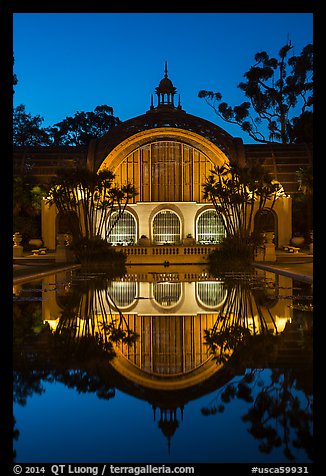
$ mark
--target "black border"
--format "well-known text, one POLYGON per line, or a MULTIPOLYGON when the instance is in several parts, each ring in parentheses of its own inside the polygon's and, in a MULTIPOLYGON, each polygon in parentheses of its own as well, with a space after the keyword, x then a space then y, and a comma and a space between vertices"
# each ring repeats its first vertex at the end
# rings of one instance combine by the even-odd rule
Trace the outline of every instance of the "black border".
MULTIPOLYGON (((13 87, 12 83, 13 67, 13 14, 18 13, 216 13, 312 13, 314 17, 314 51, 315 71, 314 76, 315 90, 314 115, 315 121, 314 154, 316 158, 314 162, 315 203, 323 203, 323 198, 319 196, 320 190, 318 182, 322 174, 323 163, 326 159, 318 149, 322 126, 317 118, 323 118, 321 103, 318 97, 322 88, 320 69, 322 63, 320 50, 322 31, 322 12, 319 0, 232 1, 224 2, 218 5, 218 11, 199 11, 195 9, 188 12, 172 10, 175 4, 171 2, 171 9, 166 1, 164 5, 167 11, 152 11, 153 4, 143 6, 137 3, 137 11, 132 10, 124 11, 112 9, 112 3, 95 0, 91 2, 88 8, 85 2, 52 0, 43 3, 33 0, 18 0, 14 1, 2 0, 0 10, 0 55, 1 60, 0 75, 0 125, 1 137, 3 208, 1 232, 1 255, 0 269, 3 274, 1 285, 2 294, 1 333, 2 341, 0 346, 2 353, 1 391, 2 399, 0 407, 2 413, 0 417, 1 444, 0 455, 0 469, 9 469, 3 474, 13 474, 12 465, 13 444, 12 439, 13 430, 12 411, 12 353, 11 349, 12 335, 12 303, 11 299, 12 277, 12 214, 8 206, 11 202, 12 192, 12 180, 8 178, 12 175, 12 131, 13 87)), ((313 465, 301 465, 309 467, 309 474, 313 474, 313 469, 319 466, 322 456, 319 437, 323 434, 320 391, 322 384, 322 370, 320 366, 323 353, 314 351, 315 356, 314 371, 314 393, 317 397, 314 424, 316 459, 313 465)), ((251 464, 232 463, 226 464, 193 464, 197 475, 199 470, 217 473, 234 469, 237 475, 250 474, 255 462, 251 464)), ((318 297, 322 281, 318 280, 317 271, 314 275, 314 303, 316 319, 314 326, 314 335, 322 338, 322 328, 319 329, 320 319, 324 317, 323 309, 319 304, 318 297)), ((314 206, 314 253, 316 262, 320 264, 319 250, 320 230, 322 219, 316 206, 314 206)), ((259 467, 278 467, 283 466, 276 464, 258 464, 259 467)), ((36 464, 36 466, 49 468, 45 474, 51 474, 49 464, 36 464)), ((132 464, 120 462, 124 466, 138 466, 132 464)), ((315 338, 316 349, 320 343, 315 338)), ((192 466, 187 463, 178 466, 192 466)), ((164 6, 159 2, 158 7, 164 6)))

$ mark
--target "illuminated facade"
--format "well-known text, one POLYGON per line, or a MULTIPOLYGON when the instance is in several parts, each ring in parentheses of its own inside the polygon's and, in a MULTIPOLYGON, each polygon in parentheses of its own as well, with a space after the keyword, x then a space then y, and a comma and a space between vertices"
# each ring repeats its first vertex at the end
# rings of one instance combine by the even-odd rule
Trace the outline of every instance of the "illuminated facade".
MULTIPOLYGON (((243 164, 248 160, 245 146, 240 138, 235 138, 213 123, 187 113, 182 109, 179 96, 178 105, 174 104, 176 89, 168 77, 167 66, 164 76, 156 89, 157 101, 156 107, 152 96, 150 109, 144 114, 123 122, 102 137, 91 141, 88 148, 86 162, 89 169, 99 171, 108 168, 114 172, 118 186, 130 183, 137 189, 137 195, 127 208, 125 215, 116 226, 109 240, 114 245, 131 245, 140 243, 140 239, 146 237, 151 245, 184 245, 186 239, 191 237, 197 245, 219 244, 225 233, 220 220, 211 203, 203 198, 203 184, 214 166, 226 163, 231 159, 243 164)), ((276 245, 280 246, 289 242, 292 236, 291 199, 289 195, 277 200, 269 218, 274 232, 276 245)), ((42 238, 49 249, 55 249, 58 230, 58 220, 56 210, 52 207, 43 206, 42 238)))

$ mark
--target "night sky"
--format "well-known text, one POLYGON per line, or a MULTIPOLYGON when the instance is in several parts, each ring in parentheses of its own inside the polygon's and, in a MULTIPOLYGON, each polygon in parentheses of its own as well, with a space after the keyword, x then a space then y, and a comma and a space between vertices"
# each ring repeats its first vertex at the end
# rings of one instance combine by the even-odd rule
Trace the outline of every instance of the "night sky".
POLYGON ((313 42, 313 13, 292 13, 13 13, 13 33, 14 71, 18 79, 14 97, 14 106, 25 104, 26 112, 44 117, 43 126, 50 126, 79 111, 93 111, 96 106, 105 104, 113 108, 113 114, 123 121, 142 114, 149 109, 151 97, 164 75, 164 65, 167 60, 169 77, 180 95, 182 108, 187 112, 211 121, 223 128, 232 135, 242 137, 248 144, 251 139, 238 128, 222 121, 197 93, 202 89, 222 92, 223 100, 234 106, 244 101, 245 97, 237 86, 244 79, 243 75, 254 63, 254 55, 259 51, 266 51, 269 55, 277 57, 280 48, 290 40, 294 46, 293 54, 298 55, 306 44, 313 42))

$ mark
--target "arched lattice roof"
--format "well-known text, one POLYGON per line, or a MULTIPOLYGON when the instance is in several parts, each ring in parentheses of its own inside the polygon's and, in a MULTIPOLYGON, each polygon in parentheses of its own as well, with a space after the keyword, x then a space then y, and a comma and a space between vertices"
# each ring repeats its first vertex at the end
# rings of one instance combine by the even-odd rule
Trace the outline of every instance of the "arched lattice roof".
POLYGON ((98 170, 102 163, 114 148, 127 139, 141 132, 148 130, 167 128, 172 128, 192 132, 212 143, 223 152, 227 158, 238 159, 238 153, 239 141, 242 146, 242 140, 238 138, 234 138, 223 129, 204 119, 189 114, 182 110, 174 108, 168 108, 167 110, 155 109, 148 111, 147 113, 126 121, 119 125, 99 139, 93 142, 92 146, 89 151, 88 162, 89 167, 98 170))

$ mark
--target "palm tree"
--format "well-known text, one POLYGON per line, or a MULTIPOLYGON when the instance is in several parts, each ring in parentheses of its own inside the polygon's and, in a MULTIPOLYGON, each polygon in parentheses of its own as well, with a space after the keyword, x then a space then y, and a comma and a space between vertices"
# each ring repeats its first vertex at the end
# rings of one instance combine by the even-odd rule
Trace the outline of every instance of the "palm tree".
POLYGON ((217 166, 213 169, 203 185, 203 195, 204 199, 210 199, 217 213, 221 218, 225 231, 227 239, 223 246, 232 246, 232 254, 238 258, 243 258, 247 259, 249 254, 249 261, 252 261, 254 247, 257 241, 257 230, 253 229, 254 214, 258 214, 264 209, 272 209, 278 196, 282 193, 281 185, 273 180, 263 169, 259 164, 254 164, 243 166, 233 163, 228 164, 226 163, 221 166, 217 166))
POLYGON ((55 204, 61 216, 66 217, 69 231, 72 235, 75 250, 80 248, 92 250, 100 246, 103 252, 108 244, 106 240, 110 235, 113 227, 122 216, 128 204, 136 196, 136 191, 133 185, 129 184, 119 186, 114 183, 115 175, 108 168, 97 173, 91 171, 85 167, 79 167, 75 170, 59 169, 48 193, 48 203, 55 204), (109 219, 114 212, 114 220, 109 219), (77 216, 77 221, 71 218, 77 216))

